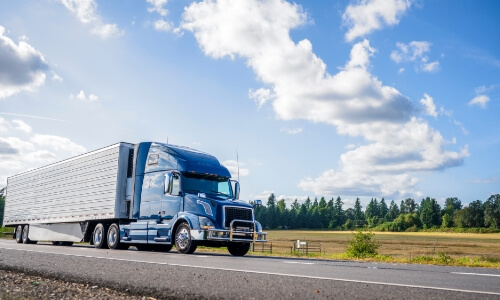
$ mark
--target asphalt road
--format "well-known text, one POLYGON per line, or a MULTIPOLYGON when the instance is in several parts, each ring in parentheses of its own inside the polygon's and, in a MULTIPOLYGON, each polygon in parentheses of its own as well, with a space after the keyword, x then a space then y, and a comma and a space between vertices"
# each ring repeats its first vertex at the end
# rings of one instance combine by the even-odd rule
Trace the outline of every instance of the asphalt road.
POLYGON ((316 260, 253 256, 235 257, 229 255, 196 252, 192 255, 181 255, 174 251, 168 253, 110 250, 98 250, 86 245, 79 245, 71 247, 54 246, 47 244, 29 245, 17 244, 12 240, 0 240, 0 269, 15 270, 30 274, 45 276, 52 278, 97 285, 130 292, 134 294, 169 299, 290 299, 294 298, 313 299, 500 299, 500 270, 475 268, 445 267, 437 266, 316 260))

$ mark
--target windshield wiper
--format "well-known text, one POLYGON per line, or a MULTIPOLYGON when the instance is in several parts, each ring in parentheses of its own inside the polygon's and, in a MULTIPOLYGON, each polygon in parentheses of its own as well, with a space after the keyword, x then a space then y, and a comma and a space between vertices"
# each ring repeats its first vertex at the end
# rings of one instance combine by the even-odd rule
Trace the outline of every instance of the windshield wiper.
POLYGON ((225 197, 230 197, 230 195, 217 191, 215 191, 211 190, 210 192, 220 195, 227 196, 225 197))
POLYGON ((196 194, 200 193, 200 191, 198 190, 192 189, 188 189, 190 190, 184 190, 184 192, 196 194))

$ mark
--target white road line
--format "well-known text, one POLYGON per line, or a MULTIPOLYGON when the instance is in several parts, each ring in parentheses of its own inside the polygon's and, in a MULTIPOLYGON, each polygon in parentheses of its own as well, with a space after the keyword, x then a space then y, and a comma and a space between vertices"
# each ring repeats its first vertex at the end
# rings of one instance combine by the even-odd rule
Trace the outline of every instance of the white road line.
POLYGON ((308 262, 304 262, 288 261, 283 261, 283 263, 291 264, 295 264, 310 265, 314 265, 315 263, 308 262))
POLYGON ((302 278, 320 280, 337 281, 344 282, 357 283, 381 285, 390 286, 425 289, 446 291, 470 293, 500 296, 500 292, 492 292, 460 289, 436 287, 429 286, 415 285, 369 281, 327 277, 300 275, 271 272, 244 270, 236 269, 189 265, 171 263, 153 262, 147 261, 126 259, 103 257, 87 255, 81 255, 50 252, 31 250, 10 248, 6 247, 0 247, 0 249, 21 251, 39 253, 61 255, 75 257, 80 257, 100 259, 115 261, 120 261, 140 263, 172 266, 203 269, 226 271, 266 275, 281 276, 295 278, 302 278))
POLYGON ((477 273, 473 273, 457 272, 450 272, 453 274, 467 275, 482 276, 499 277, 500 277, 500 274, 493 274, 477 273))

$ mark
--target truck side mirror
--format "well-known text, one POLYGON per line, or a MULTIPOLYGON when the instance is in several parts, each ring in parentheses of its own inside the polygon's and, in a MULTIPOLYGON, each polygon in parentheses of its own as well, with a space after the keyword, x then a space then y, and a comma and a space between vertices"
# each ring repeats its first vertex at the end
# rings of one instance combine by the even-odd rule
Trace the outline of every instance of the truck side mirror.
POLYGON ((234 183, 233 192, 233 198, 236 200, 238 200, 240 195, 240 186, 238 181, 235 181, 231 180, 232 186, 234 183))
POLYGON ((170 192, 172 188, 172 173, 166 173, 165 176, 164 190, 164 194, 166 194, 170 192))

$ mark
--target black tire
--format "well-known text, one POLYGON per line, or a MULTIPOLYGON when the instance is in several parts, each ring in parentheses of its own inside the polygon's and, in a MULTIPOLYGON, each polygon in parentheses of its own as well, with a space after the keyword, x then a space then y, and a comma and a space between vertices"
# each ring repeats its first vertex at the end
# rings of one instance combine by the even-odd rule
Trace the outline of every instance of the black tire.
POLYGON ((68 247, 73 245, 73 242, 60 242, 60 245, 63 246, 68 246, 68 247))
POLYGON ((104 224, 101 223, 97 224, 95 228, 92 236, 94 247, 98 249, 102 249, 107 247, 107 226, 104 224))
POLYGON ((191 254, 196 251, 197 245, 196 241, 193 241, 191 236, 190 233, 190 228, 188 224, 184 222, 179 225, 176 231, 175 236, 175 245, 178 252, 184 254, 191 254))
POLYGON ((230 254, 234 256, 242 256, 246 255, 250 248, 250 243, 240 243, 230 242, 227 247, 230 254))
POLYGON ((23 231, 23 227, 24 226, 20 225, 16 227, 15 235, 15 239, 17 243, 23 243, 22 237, 23 231))
POLYGON ((35 244, 38 242, 30 240, 28 236, 29 236, 29 225, 25 225, 22 232, 22 243, 27 244, 35 244))
POLYGON ((111 224, 107 232, 107 245, 109 249, 116 249, 118 250, 123 249, 124 244, 120 242, 120 232, 119 225, 115 223, 114 223, 112 224, 111 224))

